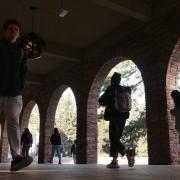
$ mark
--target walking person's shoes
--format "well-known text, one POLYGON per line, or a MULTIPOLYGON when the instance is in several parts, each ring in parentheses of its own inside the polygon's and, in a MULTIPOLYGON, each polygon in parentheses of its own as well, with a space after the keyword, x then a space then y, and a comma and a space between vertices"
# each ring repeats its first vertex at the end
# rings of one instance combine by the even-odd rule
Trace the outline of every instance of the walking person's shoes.
POLYGON ((133 149, 129 149, 129 147, 127 151, 126 149, 126 154, 128 162, 129 167, 133 167, 135 163, 135 150, 133 149))
POLYGON ((114 161, 113 159, 111 163, 107 165, 107 168, 120 168, 120 167, 117 160, 114 161))
POLYGON ((28 166, 33 162, 33 158, 29 156, 26 158, 23 157, 19 155, 15 157, 11 162, 11 166, 10 171, 17 171, 28 166))
POLYGON ((47 162, 52 164, 53 163, 52 160, 48 160, 47 162))

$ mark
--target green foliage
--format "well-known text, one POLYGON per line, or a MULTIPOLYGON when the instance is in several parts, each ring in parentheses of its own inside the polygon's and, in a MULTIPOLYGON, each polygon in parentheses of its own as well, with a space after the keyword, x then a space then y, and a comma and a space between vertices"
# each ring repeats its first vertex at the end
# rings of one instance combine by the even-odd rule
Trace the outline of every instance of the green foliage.
POLYGON ((98 131, 98 152, 100 153, 104 153, 102 152, 108 153, 109 151, 109 142, 108 127, 108 123, 110 122, 104 121, 100 121, 99 119, 98 124, 98 128, 99 126, 98 131))
POLYGON ((130 119, 127 123, 127 124, 124 130, 124 136, 122 137, 122 141, 125 146, 128 147, 134 148, 137 149, 137 148, 140 149, 140 147, 138 147, 138 143, 140 139, 141 138, 145 136, 146 136, 147 132, 146 129, 146 125, 145 112, 143 111, 144 112, 139 112, 138 116, 134 119, 130 119))
POLYGON ((62 142, 63 142, 66 155, 70 155, 70 149, 73 142, 76 138, 76 124, 77 120, 76 109, 75 99, 73 94, 71 90, 69 89, 67 89, 63 94, 61 98, 57 107, 56 114, 55 127, 56 127, 60 130, 62 138, 62 142))
POLYGON ((138 155, 142 156, 143 157, 147 157, 147 133, 146 136, 144 136, 140 137, 138 143, 136 151, 138 155))

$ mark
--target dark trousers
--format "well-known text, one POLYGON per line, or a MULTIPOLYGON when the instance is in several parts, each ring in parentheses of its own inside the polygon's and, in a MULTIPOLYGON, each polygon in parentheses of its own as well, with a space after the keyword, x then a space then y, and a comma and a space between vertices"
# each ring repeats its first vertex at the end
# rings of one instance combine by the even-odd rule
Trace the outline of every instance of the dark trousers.
POLYGON ((22 149, 22 155, 25 159, 26 158, 29 156, 29 152, 31 145, 29 144, 25 144, 24 142, 22 149))
POLYGON ((121 142, 120 140, 122 136, 126 121, 127 118, 114 118, 110 120, 109 125, 109 130, 110 146, 110 157, 118 158, 116 157, 118 157, 118 153, 119 153, 123 156, 124 155, 124 151, 125 147, 124 146, 121 142))
POLYGON ((52 151, 50 159, 50 162, 53 163, 53 158, 56 151, 57 154, 59 159, 59 163, 61 163, 61 155, 62 149, 62 145, 52 145, 52 151))

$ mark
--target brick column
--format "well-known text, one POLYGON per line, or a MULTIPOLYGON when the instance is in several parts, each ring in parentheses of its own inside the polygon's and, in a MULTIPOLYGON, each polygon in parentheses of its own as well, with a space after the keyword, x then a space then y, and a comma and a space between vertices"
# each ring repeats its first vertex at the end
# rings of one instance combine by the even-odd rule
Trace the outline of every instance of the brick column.
POLYGON ((169 141, 168 124, 167 111, 166 86, 166 73, 165 68, 161 67, 160 66, 159 62, 154 60, 153 62, 147 62, 149 63, 143 65, 143 74, 145 87, 146 101, 146 108, 147 128, 148 146, 149 164, 165 165, 170 164, 170 156, 169 141), (156 65, 154 64, 156 61, 156 65))
MULTIPOLYGON (((170 58, 167 74, 166 80, 167 88, 166 92, 167 94, 167 101, 168 109, 169 110, 174 108, 174 103, 170 95, 173 90, 177 89, 177 76, 179 72, 180 74, 180 39, 179 39, 174 49, 170 58)), ((170 146, 171 160, 171 164, 180 164, 180 148, 179 139, 179 135, 176 129, 175 128, 175 117, 172 115, 171 115, 169 111, 168 112, 168 118, 169 128, 170 146)))
POLYGON ((40 137, 39 156, 39 163, 45 163, 49 160, 51 152, 51 148, 52 146, 50 142, 50 138, 53 132, 54 126, 56 109, 61 96, 64 91, 68 86, 64 85, 61 86, 57 88, 56 86, 50 87, 51 86, 47 86, 47 87, 41 95, 40 102, 39 106, 41 123, 40 126, 40 137))

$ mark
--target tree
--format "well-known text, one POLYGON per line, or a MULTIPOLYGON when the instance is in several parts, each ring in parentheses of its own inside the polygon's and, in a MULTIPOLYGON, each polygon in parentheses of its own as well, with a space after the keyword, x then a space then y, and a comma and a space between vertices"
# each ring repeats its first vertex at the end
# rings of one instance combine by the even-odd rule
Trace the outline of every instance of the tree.
POLYGON ((56 127, 60 130, 62 138, 62 141, 64 145, 65 150, 67 155, 70 155, 70 148, 73 142, 76 138, 76 124, 77 120, 76 109, 76 105, 74 96, 71 90, 68 88, 62 95, 57 107, 56 114, 55 127, 56 127))

